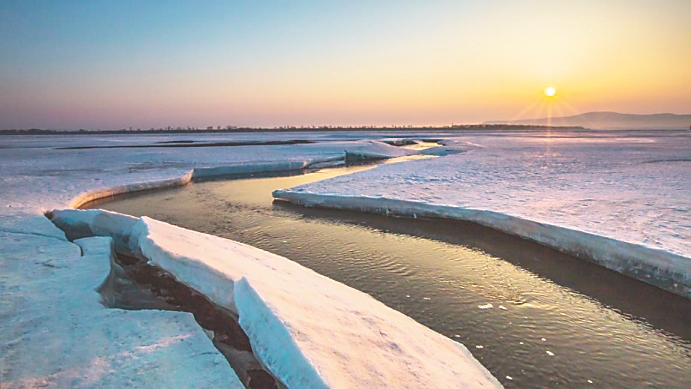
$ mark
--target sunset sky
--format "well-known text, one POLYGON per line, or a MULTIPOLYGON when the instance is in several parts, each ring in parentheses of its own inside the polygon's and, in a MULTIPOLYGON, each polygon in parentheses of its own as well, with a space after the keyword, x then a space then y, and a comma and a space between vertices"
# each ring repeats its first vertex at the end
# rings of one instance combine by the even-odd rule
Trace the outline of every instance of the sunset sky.
POLYGON ((546 98, 543 91, 550 85, 558 90, 553 102, 566 115, 598 110, 632 113, 691 113, 691 0, 624 1, 350 1, 203 1, 27 1, 1 0, 0 5, 0 129, 39 127, 57 129, 183 126, 378 125, 443 125, 542 116, 539 108, 546 98))

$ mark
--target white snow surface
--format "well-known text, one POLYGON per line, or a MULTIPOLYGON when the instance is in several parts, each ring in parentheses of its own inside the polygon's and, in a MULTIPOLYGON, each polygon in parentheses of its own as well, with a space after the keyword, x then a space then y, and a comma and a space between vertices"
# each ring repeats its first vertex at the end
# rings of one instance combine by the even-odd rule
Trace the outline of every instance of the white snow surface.
MULTIPOLYGON (((242 387, 236 375, 189 313, 157 311, 128 311, 104 307, 96 290, 109 272, 113 245, 111 238, 84 238, 72 243, 42 214, 48 210, 79 206, 86 201, 118 193, 185 184, 196 172, 227 174, 261 170, 284 170, 342 157, 348 148, 379 153, 389 149, 394 157, 401 153, 396 147, 364 141, 336 141, 306 145, 181 148, 133 148, 62 150, 53 147, 152 143, 190 138, 174 136, 5 136, 0 137, 0 283, 0 382, 6 387, 242 387)), ((120 248, 131 244, 125 230, 140 231, 137 241, 153 262, 170 267, 169 271, 215 300, 245 314, 240 320, 262 359, 289 387, 303 387, 302 380, 332 387, 379 386, 426 387, 500 385, 461 345, 457 344, 362 294, 301 267, 288 260, 256 249, 151 221, 90 214, 72 224, 100 235, 116 229, 114 244, 120 248), (221 251, 230 249, 243 265, 235 268, 221 251), (194 253, 179 247, 182 240, 197 248, 194 253), (213 277, 208 283, 197 283, 205 277, 213 277), (210 289, 221 288, 218 296, 210 289)), ((271 140, 277 134, 214 135, 213 142, 240 139, 271 140)), ((347 134, 328 135, 313 133, 308 137, 333 139, 348 138, 347 134)))
POLYGON ((631 261, 676 273, 691 281, 691 134, 687 131, 631 131, 615 132, 468 134, 443 141, 446 146, 466 147, 466 152, 440 158, 380 166, 374 169, 276 192, 276 197, 307 205, 373 210, 389 207, 389 211, 415 216, 423 214, 472 220, 566 250, 597 257, 601 254, 604 262, 614 262, 610 268, 630 266, 631 261), (569 245, 580 246, 569 250, 569 245))
MULTIPOLYGON (((383 143, 366 141, 330 142, 299 145, 225 147, 80 149, 70 150, 46 147, 52 140, 61 147, 74 146, 111 146, 113 141, 108 138, 102 142, 95 136, 70 137, 73 143, 66 143, 62 136, 38 137, 27 139, 17 136, 1 136, 0 141, 0 196, 12 214, 27 211, 33 213, 68 206, 76 207, 92 199, 125 192, 185 184, 194 175, 204 177, 219 175, 257 172, 260 166, 262 171, 290 170, 344 156, 344 151, 351 148, 357 150, 370 148, 379 153, 388 148, 392 156, 399 156, 401 149, 383 143)), ((140 144, 142 140, 138 136, 118 137, 118 144, 140 144)), ((271 140, 272 134, 256 135, 257 140, 271 140)), ((226 140, 235 140, 229 135, 226 140)), ((168 141, 178 139, 171 136, 168 141)))
POLYGON ((366 294, 330 279, 283 257, 246 245, 221 238, 184 229, 144 217, 131 229, 130 248, 154 264, 169 271, 180 281, 201 292, 218 304, 238 314, 240 324, 249 337, 255 353, 265 366, 287 386, 293 388, 384 388, 499 387, 498 381, 476 361, 464 346, 423 326, 412 319, 388 307, 366 294))
MULTIPOLYGON (((191 314, 180 312, 152 311, 128 311, 117 309, 105 309, 96 290, 109 273, 111 254, 111 239, 106 237, 85 238, 72 243, 58 237, 0 231, 0 295, 0 317, 2 321, 0 340, 1 371, 3 388, 46 387, 106 388, 138 387, 222 387, 243 388, 224 357, 218 354, 191 314)), ((47 219, 43 218, 43 231, 59 232, 47 219)))

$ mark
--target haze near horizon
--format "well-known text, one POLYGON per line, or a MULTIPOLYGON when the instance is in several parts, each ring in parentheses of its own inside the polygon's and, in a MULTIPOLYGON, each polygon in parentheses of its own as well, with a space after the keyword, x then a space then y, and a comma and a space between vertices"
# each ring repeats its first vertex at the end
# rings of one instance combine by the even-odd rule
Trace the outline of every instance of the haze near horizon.
POLYGON ((614 111, 627 113, 688 112, 691 105, 691 40, 691 26, 685 18, 691 14, 691 2, 678 0, 650 1, 575 2, 534 0, 522 2, 499 1, 347 3, 317 2, 208 2, 203 7, 183 2, 29 1, 3 1, 0 7, 0 128, 113 129, 126 127, 205 126, 358 125, 439 125, 571 115, 592 111, 614 111), (544 94, 548 87, 556 88, 553 98, 544 94))

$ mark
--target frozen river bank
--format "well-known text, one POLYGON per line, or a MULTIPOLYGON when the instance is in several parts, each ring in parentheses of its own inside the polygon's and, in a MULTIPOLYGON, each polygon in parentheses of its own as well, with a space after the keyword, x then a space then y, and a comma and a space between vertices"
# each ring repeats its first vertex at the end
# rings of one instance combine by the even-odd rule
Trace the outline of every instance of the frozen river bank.
POLYGON ((423 216, 468 220, 547 245, 570 254, 593 260, 601 265, 686 297, 691 297, 691 163, 691 135, 686 131, 632 131, 628 132, 557 133, 486 135, 471 134, 447 140, 446 144, 466 147, 467 152, 436 159, 384 166, 369 171, 275 192, 274 197, 303 205, 366 211, 410 217, 423 216))
POLYGON ((122 196, 87 205, 138 216, 145 215, 191 229, 249 244, 286 257, 329 277, 362 291, 444 335, 465 344, 479 361, 508 388, 560 386, 581 387, 591 381, 598 387, 627 388, 646 381, 653 387, 681 387, 690 377, 686 368, 691 361, 686 353, 691 347, 691 301, 580 259, 568 256, 542 246, 471 223, 428 219, 401 219, 365 213, 301 207, 272 200, 271 193, 274 189, 294 186, 368 168, 359 167, 321 170, 313 173, 283 177, 224 180, 196 183, 181 188, 122 196))

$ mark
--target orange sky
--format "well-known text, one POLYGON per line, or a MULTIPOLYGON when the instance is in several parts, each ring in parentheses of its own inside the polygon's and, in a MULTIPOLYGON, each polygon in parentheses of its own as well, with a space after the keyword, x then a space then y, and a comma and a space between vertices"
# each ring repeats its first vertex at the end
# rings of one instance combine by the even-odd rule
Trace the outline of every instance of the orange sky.
POLYGON ((89 7, 77 2, 45 2, 44 7, 11 2, 0 5, 0 128, 103 128, 179 126, 382 125, 438 125, 536 117, 545 87, 552 85, 558 89, 556 100, 565 115, 597 110, 609 110, 630 113, 691 112, 691 1, 500 1, 337 3, 311 2, 208 4, 206 8, 177 3, 116 3, 94 1, 89 7))

